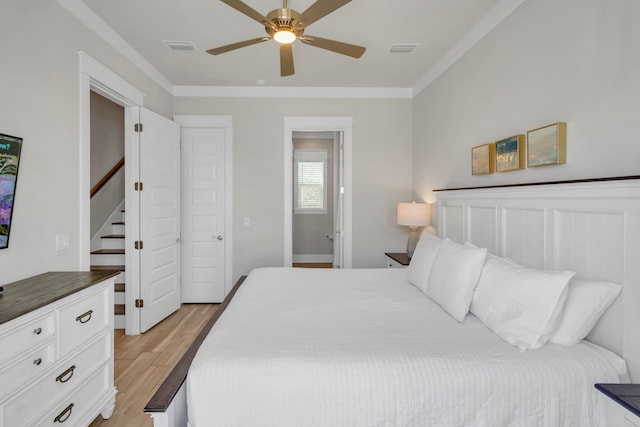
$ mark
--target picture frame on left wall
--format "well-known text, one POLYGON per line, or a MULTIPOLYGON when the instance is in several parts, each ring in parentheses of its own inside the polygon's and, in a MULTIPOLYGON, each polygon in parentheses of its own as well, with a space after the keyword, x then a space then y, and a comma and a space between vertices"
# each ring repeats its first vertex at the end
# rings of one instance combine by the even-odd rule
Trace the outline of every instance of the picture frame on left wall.
POLYGON ((495 169, 495 144, 485 144, 483 145, 472 147, 472 175, 481 175, 494 173, 495 169))
POLYGON ((15 196, 22 144, 23 138, 0 134, 0 249, 4 249, 8 248, 15 196))

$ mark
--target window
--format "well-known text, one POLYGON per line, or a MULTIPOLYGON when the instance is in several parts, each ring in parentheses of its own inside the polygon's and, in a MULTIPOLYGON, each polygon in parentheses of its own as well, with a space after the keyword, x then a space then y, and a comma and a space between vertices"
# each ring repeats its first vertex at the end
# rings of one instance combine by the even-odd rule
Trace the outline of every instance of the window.
POLYGON ((327 214, 327 204, 326 200, 327 192, 327 151, 294 151, 294 212, 298 214, 327 214))

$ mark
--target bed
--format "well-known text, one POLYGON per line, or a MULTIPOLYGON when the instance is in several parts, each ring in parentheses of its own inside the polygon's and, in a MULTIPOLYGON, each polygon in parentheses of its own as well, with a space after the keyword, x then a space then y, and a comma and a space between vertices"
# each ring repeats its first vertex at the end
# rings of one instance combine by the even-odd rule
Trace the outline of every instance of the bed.
MULTIPOLYGON (((188 402, 179 415, 155 415, 153 420, 189 418, 189 427, 216 425, 305 426, 414 426, 437 425, 456 426, 605 425, 603 397, 592 388, 595 382, 615 383, 638 379, 640 355, 633 325, 640 324, 634 301, 640 301, 639 244, 633 236, 640 235, 640 182, 636 179, 539 186, 439 192, 435 213, 439 236, 463 247, 486 248, 485 269, 490 257, 538 271, 568 270, 576 274, 566 280, 585 279, 620 283, 622 297, 615 298, 586 338, 570 346, 551 342, 551 331, 543 342, 532 340, 528 346, 508 339, 479 306, 462 316, 410 280, 409 269, 307 270, 284 268, 257 269, 249 275, 198 350, 176 399, 188 402)), ((482 278, 471 297, 477 297, 482 278)))
POLYGON ((540 349, 522 352, 498 337, 471 314, 460 324, 406 279, 407 271, 403 269, 339 270, 259 269, 251 273, 214 329, 205 340, 192 364, 187 381, 190 426, 414 426, 447 425, 452 426, 565 425, 596 426, 604 424, 602 402, 593 388, 594 382, 619 382, 625 379, 625 364, 618 356, 596 345, 585 342, 567 348, 549 344, 540 349))

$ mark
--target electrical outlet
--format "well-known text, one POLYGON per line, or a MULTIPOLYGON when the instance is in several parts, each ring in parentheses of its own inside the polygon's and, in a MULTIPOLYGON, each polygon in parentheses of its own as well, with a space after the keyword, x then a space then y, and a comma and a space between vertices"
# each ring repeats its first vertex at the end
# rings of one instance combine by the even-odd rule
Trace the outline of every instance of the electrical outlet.
POLYGON ((56 237, 56 251, 60 251, 69 249, 69 247, 70 237, 68 233, 64 233, 62 234, 57 234, 56 237))
POLYGON ((244 226, 246 227, 250 227, 251 225, 251 218, 249 217, 245 217, 244 220, 244 226))

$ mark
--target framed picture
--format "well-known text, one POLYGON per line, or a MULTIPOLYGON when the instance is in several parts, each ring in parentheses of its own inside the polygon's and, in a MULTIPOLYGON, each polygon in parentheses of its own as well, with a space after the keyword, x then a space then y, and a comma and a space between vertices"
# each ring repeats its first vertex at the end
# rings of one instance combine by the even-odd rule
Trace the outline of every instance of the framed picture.
POLYGON ((13 209, 20 156, 22 142, 21 138, 0 134, 0 249, 4 249, 8 247, 13 209))
POLYGON ((524 135, 516 135, 495 142, 496 160, 496 172, 503 172, 522 169, 524 166, 524 135))
POLYGON ((527 167, 535 167, 566 163, 566 123, 559 122, 532 130, 527 132, 527 167))
POLYGON ((494 173, 495 159, 495 144, 485 144, 478 146, 472 148, 472 175, 490 174, 494 173))

